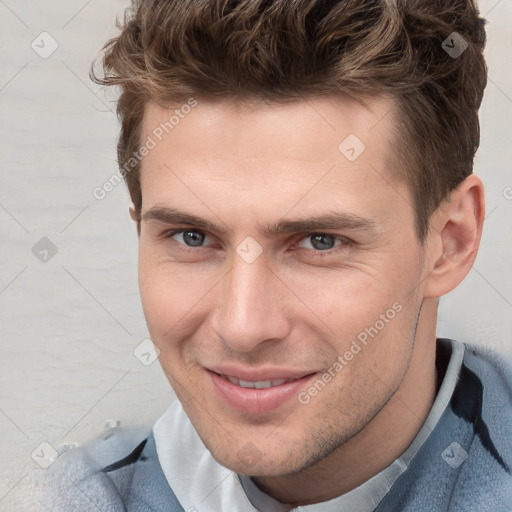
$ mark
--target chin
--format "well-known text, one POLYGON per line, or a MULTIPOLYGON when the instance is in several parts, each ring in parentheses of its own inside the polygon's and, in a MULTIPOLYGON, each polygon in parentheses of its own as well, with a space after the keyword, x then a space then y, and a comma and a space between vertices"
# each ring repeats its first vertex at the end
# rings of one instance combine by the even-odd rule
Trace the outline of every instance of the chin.
POLYGON ((255 477, 277 477, 299 472, 316 461, 311 461, 307 455, 312 448, 307 442, 291 441, 268 444, 268 439, 262 438, 257 442, 250 442, 243 436, 226 439, 222 442, 204 443, 212 455, 219 464, 241 475, 255 477))
POLYGON ((291 459, 286 456, 275 458, 269 461, 267 457, 263 456, 260 460, 252 463, 244 463, 236 459, 229 458, 225 460, 221 459, 216 459, 220 464, 238 474, 250 477, 262 477, 267 478, 278 477, 296 473, 304 469, 298 461, 291 459))

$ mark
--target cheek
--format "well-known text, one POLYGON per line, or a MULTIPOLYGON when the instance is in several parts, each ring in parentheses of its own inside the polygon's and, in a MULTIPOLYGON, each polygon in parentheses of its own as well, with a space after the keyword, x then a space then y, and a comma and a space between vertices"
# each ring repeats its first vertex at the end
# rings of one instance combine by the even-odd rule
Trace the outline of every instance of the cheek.
POLYGON ((399 266, 383 259, 381 266, 375 265, 370 269, 355 269, 333 270, 331 279, 316 279, 309 277, 289 276, 287 284, 293 289, 294 295, 303 299, 310 309, 302 319, 309 318, 317 333, 319 327, 322 331, 324 339, 330 346, 332 352, 343 357, 345 362, 351 366, 356 374, 367 375, 369 371, 376 371, 381 379, 389 385, 394 385, 393 375, 401 375, 406 367, 412 348, 412 339, 421 296, 417 281, 421 270, 413 258, 406 261, 402 260, 399 266))
POLYGON ((149 248, 141 248, 139 255, 139 266, 138 275, 140 296, 147 325, 153 342, 160 350, 164 356, 173 354, 173 357, 162 358, 161 361, 171 362, 177 360, 177 351, 182 351, 188 345, 185 341, 192 339, 204 322, 213 306, 212 299, 216 284, 223 275, 207 269, 199 269, 194 265, 179 265, 169 261, 168 257, 162 252, 153 251, 149 248))
POLYGON ((165 335, 179 322, 180 318, 184 318, 198 299, 197 294, 197 288, 192 285, 186 274, 178 271, 170 265, 160 261, 148 251, 142 250, 139 255, 139 287, 142 305, 150 333, 154 337, 153 341, 158 344, 165 335))
MULTIPOLYGON (((347 341, 357 335, 361 330, 372 325, 379 320, 379 316, 386 313, 392 307, 395 302, 403 300, 404 292, 399 280, 394 281, 383 273, 352 269, 321 270, 302 275, 298 272, 290 273, 283 278, 288 288, 293 292, 289 296, 291 305, 296 303, 295 314, 302 310, 302 318, 324 327, 328 336, 347 341)), ((394 310, 388 316, 393 316, 394 310)))

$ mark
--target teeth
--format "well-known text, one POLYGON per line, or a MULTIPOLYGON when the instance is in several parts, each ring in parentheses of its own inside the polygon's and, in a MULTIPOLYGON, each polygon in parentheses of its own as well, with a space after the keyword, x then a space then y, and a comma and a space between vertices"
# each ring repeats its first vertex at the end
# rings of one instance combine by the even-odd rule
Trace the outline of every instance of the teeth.
POLYGON ((228 379, 232 383, 240 386, 245 388, 258 389, 264 389, 281 385, 290 380, 286 379, 280 379, 261 381, 256 381, 254 382, 241 380, 231 376, 223 375, 223 377, 228 379))

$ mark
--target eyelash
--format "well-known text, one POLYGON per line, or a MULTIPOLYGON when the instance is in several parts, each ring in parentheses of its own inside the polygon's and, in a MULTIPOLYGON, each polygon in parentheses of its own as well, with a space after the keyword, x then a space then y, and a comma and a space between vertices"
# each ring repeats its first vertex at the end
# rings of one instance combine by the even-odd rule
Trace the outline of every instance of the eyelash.
MULTIPOLYGON (((353 245, 353 241, 345 237, 323 232, 313 232, 305 235, 298 239, 294 245, 294 246, 303 240, 314 235, 329 235, 334 237, 336 241, 340 241, 340 245, 336 245, 331 249, 322 251, 320 250, 301 248, 295 249, 292 250, 306 250, 310 255, 314 255, 316 257, 325 257, 341 250, 345 249, 349 246, 353 245)), ((193 229, 178 229, 166 233, 163 235, 165 239, 169 239, 178 249, 178 250, 188 254, 194 254, 197 249, 204 249, 204 246, 200 246, 193 248, 184 244, 175 241, 172 237, 177 234, 189 231, 191 232, 203 234, 209 236, 204 231, 193 229)))

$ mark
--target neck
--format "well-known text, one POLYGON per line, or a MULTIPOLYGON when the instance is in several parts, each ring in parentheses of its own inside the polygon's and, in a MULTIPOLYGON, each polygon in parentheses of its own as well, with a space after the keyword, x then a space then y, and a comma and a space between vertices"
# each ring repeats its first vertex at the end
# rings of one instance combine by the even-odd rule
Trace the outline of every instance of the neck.
POLYGON ((294 497, 294 507, 323 502, 342 495, 356 488, 387 467, 407 450, 423 425, 432 407, 436 394, 437 379, 435 362, 436 348, 435 328, 437 313, 437 305, 435 299, 426 299, 423 305, 418 323, 414 347, 409 367, 399 387, 392 397, 373 419, 357 434, 318 463, 296 474, 270 478, 253 478, 256 484, 265 492, 283 503, 290 503, 290 496, 294 497))

